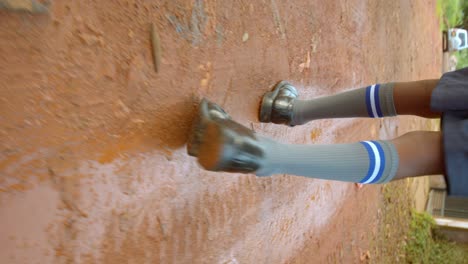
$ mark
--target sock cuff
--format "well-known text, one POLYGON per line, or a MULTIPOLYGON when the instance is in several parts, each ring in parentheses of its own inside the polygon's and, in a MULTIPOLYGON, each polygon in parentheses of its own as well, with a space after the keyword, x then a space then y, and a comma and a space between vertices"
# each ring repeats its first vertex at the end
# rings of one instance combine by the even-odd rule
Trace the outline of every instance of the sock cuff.
POLYGON ((380 93, 380 94, 379 98, 381 102, 382 112, 384 116, 396 116, 397 114, 396 109, 394 103, 394 95, 393 97, 394 91, 394 83, 384 83, 386 84, 381 84, 380 93))
POLYGON ((398 168, 399 160, 398 154, 396 149, 394 145, 389 141, 382 141, 364 141, 360 143, 366 148, 369 158, 369 167, 366 176, 359 182, 366 184, 375 184, 386 183, 392 180, 395 176, 398 168))
POLYGON ((394 83, 387 83, 383 84, 375 84, 367 87, 366 89, 365 98, 367 110, 369 117, 380 118, 386 116, 395 116, 397 113, 394 104, 393 93, 394 83))

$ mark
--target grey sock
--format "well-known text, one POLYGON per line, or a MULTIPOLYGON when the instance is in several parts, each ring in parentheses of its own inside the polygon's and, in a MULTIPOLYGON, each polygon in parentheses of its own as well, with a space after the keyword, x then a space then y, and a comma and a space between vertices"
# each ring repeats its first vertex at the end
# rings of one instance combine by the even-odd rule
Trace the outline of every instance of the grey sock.
POLYGON ((297 125, 303 124, 315 119, 334 118, 359 117, 376 117, 393 116, 397 114, 394 104, 393 97, 393 83, 388 83, 384 84, 378 84, 362 88, 346 91, 335 95, 322 97, 310 100, 295 100, 293 104, 293 119, 292 124, 297 125))
POLYGON ((262 143, 265 149, 266 155, 265 160, 260 169, 255 172, 259 176, 266 176, 274 174, 289 174, 331 180, 366 183, 383 183, 388 182, 394 178, 398 167, 398 154, 393 144, 389 141, 365 141, 357 143, 347 144, 317 145, 301 145, 285 144, 279 143, 267 138, 261 137, 262 143))

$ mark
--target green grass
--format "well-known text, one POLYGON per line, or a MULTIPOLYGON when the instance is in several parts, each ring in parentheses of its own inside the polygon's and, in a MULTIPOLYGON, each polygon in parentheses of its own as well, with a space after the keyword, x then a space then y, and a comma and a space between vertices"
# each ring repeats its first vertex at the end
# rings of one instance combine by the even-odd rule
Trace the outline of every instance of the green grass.
POLYGON ((383 193, 380 207, 381 209, 381 214, 379 218, 378 231, 371 244, 371 263, 388 264, 401 263, 405 263, 405 253, 406 241, 410 223, 411 221, 411 207, 412 201, 409 186, 406 181, 396 181, 386 184, 383 188, 383 193))
POLYGON ((468 67, 468 49, 463 49, 465 50, 458 51, 455 55, 457 58, 457 69, 462 69, 460 68, 468 67))
POLYGON ((450 242, 438 234, 438 229, 433 219, 429 214, 412 211, 411 216, 411 221, 406 244, 406 263, 413 263, 468 263, 468 251, 467 247, 456 243, 450 242))
MULTIPOLYGON (((440 30, 446 30, 455 27, 458 25, 463 24, 464 17, 468 16, 468 14, 464 14, 463 10, 466 9, 467 3, 463 2, 467 0, 437 0, 436 10, 437 14, 440 19, 440 30)), ((468 67, 468 50, 467 49, 453 53, 455 54, 458 62, 457 65, 457 69, 468 67)))
POLYGON ((449 28, 454 27, 462 22, 463 16, 464 15, 461 8, 461 4, 463 0, 437 0, 436 10, 437 14, 440 18, 440 27, 442 30, 446 30, 449 28))
POLYGON ((468 264, 468 245, 457 244, 449 241, 442 237, 432 217, 425 213, 420 213, 412 210, 414 193, 411 192, 411 181, 395 181, 384 186, 382 195, 381 206, 381 215, 379 218, 379 228, 370 244, 371 254, 370 263, 388 264, 401 263, 407 263, 422 264, 431 263, 442 264, 446 263, 455 264, 468 264))

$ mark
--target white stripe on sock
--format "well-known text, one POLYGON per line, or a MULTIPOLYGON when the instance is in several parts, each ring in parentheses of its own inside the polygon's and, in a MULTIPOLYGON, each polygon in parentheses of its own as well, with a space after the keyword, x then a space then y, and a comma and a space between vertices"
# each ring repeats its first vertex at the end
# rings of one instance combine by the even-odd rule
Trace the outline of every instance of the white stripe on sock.
POLYGON ((376 109, 375 96, 375 89, 376 85, 375 84, 371 86, 370 93, 370 99, 371 105, 373 116, 374 117, 379 117, 376 109))
POLYGON ((369 141, 363 141, 370 146, 374 154, 375 160, 375 166, 371 177, 365 182, 362 183, 366 184, 371 183, 376 177, 377 176, 380 169, 381 163, 381 158, 379 154, 378 150, 374 143, 369 141))

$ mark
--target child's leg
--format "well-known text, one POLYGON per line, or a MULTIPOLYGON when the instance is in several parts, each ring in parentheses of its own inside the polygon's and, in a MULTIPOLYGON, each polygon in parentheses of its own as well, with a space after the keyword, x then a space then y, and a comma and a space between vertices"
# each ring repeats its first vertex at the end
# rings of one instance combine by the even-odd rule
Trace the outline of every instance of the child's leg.
POLYGON ((365 183, 383 183, 393 180, 425 175, 444 174, 444 168, 441 132, 416 131, 408 133, 390 141, 367 141, 351 144, 311 145, 303 145, 281 144, 270 140, 262 143, 266 150, 266 159, 262 168, 256 172, 257 175, 284 174, 290 174, 323 179, 365 183))
POLYGON ((394 116, 398 114, 405 114, 418 115, 424 117, 437 117, 441 114, 432 112, 430 108, 430 102, 432 90, 436 87, 438 80, 424 80, 424 81, 393 83, 377 84, 357 89, 347 91, 333 95, 306 100, 301 100, 295 99, 298 95, 284 92, 294 89, 289 83, 283 82, 279 83, 275 88, 276 93, 272 92, 266 94, 262 102, 260 120, 263 122, 283 123, 291 125, 298 125, 306 123, 312 120, 328 118, 369 117, 375 118, 389 116, 394 116))
POLYGON ((439 80, 437 79, 430 80, 425 80, 410 82, 403 82, 394 84, 394 92, 393 94, 396 111, 399 115, 415 115, 423 117, 432 118, 436 118, 440 117, 441 112, 435 112, 431 109, 430 105, 432 92, 438 84, 439 80))
POLYGON ((315 119, 338 118, 361 117, 370 117, 375 118, 387 116, 394 116, 398 114, 395 108, 393 95, 394 87, 394 83, 387 83, 385 84, 377 84, 357 89, 350 90, 333 95, 306 100, 296 100, 292 101, 292 125, 304 124, 315 119))
POLYGON ((314 145, 304 145, 284 144, 254 133, 247 128, 230 119, 218 106, 206 102, 202 102, 200 122, 195 125, 194 136, 189 145, 189 153, 197 157, 200 164, 207 170, 237 172, 252 172, 260 176, 266 176, 274 174, 289 174, 308 177, 352 182, 371 183, 384 183, 394 179, 443 172, 440 136, 439 132, 418 132, 410 133, 391 141, 367 141, 348 144, 314 145))
POLYGON ((395 176, 398 169, 399 158, 398 153, 394 145, 391 141, 366 141, 347 144, 311 145, 284 144, 259 136, 259 144, 264 151, 264 156, 260 163, 260 168, 254 173, 259 176, 269 176, 275 174, 286 174, 331 180, 364 183, 385 183, 392 180, 395 176))
POLYGON ((392 141, 396 148, 399 156, 399 165, 395 179, 425 175, 443 174, 445 170, 442 142, 442 132, 417 131, 408 133, 393 140, 392 141))

